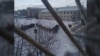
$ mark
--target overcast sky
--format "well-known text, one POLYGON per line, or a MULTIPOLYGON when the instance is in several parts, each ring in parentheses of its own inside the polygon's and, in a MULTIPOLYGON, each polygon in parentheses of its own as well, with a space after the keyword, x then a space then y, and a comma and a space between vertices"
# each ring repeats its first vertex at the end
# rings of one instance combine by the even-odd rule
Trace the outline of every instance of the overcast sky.
MULTIPOLYGON (((14 8, 15 6, 15 10, 22 9, 24 9, 28 7, 45 7, 41 1, 42 0, 15 0, 14 4, 15 2, 14 8)), ((58 7, 71 6, 75 6, 76 5, 75 0, 48 0, 51 4, 53 7, 58 7)), ((82 4, 83 2, 86 6, 86 0, 82 0, 82 4)))

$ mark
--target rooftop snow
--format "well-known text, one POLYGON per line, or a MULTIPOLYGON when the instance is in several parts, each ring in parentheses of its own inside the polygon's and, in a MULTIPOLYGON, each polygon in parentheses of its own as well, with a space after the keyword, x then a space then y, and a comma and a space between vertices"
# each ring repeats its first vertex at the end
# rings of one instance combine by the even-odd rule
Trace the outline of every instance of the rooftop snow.
MULTIPOLYGON (((39 20, 33 19, 18 19, 14 20, 15 22, 15 26, 21 27, 23 24, 23 26, 31 24, 38 24, 48 28, 52 28, 56 25, 57 25, 59 24, 55 21, 57 20, 45 20, 37 19, 39 20)), ((73 24, 73 22, 71 21, 63 21, 66 26, 66 28, 67 26, 69 30, 68 24, 73 24)))
MULTIPOLYGON (((76 6, 67 6, 67 7, 55 8, 53 9, 56 11, 69 11, 78 10, 78 7, 76 6)), ((41 11, 39 12, 50 12, 46 9, 41 11)))
MULTIPOLYGON (((57 25, 59 24, 55 21, 57 20, 43 20, 39 19, 37 22, 38 24, 48 28, 52 28, 56 25, 57 25)), ((69 29, 68 24, 73 24, 73 22, 71 21, 63 21, 67 28, 69 29)))

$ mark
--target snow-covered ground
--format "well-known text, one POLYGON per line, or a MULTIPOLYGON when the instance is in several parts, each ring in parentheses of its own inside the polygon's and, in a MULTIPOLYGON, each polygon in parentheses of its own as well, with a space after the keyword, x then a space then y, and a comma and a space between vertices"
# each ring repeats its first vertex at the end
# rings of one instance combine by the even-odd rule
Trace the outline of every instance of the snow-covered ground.
MULTIPOLYGON (((51 28, 58 24, 55 20, 43 20, 39 19, 37 22, 37 23, 47 27, 50 28, 51 28)), ((73 22, 71 21, 63 21, 66 26, 68 27, 69 24, 73 24, 73 22)))
MULTIPOLYGON (((20 27, 25 25, 34 24, 38 24, 48 28, 52 28, 56 25, 58 25, 58 23, 54 20, 44 20, 38 19, 38 20, 34 18, 35 19, 15 19, 14 22, 16 26, 20 27)), ((63 22, 68 29, 70 30, 69 25, 75 26, 72 24, 75 24, 71 21, 63 21, 63 22)))
POLYGON ((56 37, 59 41, 60 43, 60 47, 58 51, 57 49, 57 56, 61 56, 65 54, 65 52, 77 53, 78 51, 76 47, 74 45, 70 40, 68 37, 61 28, 60 28, 58 32, 56 37))
MULTIPOLYGON (((51 48, 53 49, 48 49, 55 54, 57 56, 64 56, 66 52, 67 53, 68 52, 74 54, 74 56, 80 56, 79 53, 79 52, 75 46, 74 45, 69 38, 64 32, 61 27, 60 27, 57 33, 53 34, 55 33, 48 33, 47 31, 40 29, 40 33, 38 35, 39 38, 40 36, 39 35, 41 35, 41 39, 42 38, 47 38, 51 36, 51 37, 55 37, 53 39, 57 40, 58 41, 53 44, 51 44, 49 48, 53 47, 51 48), (44 36, 45 35, 47 36, 44 36)), ((56 25, 58 25, 58 23, 56 21, 52 20, 43 20, 29 19, 31 20, 23 19, 18 19, 14 21, 16 22, 15 23, 17 27, 21 27, 23 25, 35 24, 39 24, 48 28, 52 28, 56 25)), ((36 28, 32 28, 28 29, 24 32, 30 36, 30 37, 35 37, 34 30, 36 28)), ((70 27, 69 29, 68 24, 73 24, 73 22, 71 22, 63 21, 67 28, 70 30, 70 27)), ((16 39, 15 42, 17 45, 16 39)), ((37 30, 39 30, 38 27, 37 30)), ((34 39, 36 38, 32 38, 34 39)))

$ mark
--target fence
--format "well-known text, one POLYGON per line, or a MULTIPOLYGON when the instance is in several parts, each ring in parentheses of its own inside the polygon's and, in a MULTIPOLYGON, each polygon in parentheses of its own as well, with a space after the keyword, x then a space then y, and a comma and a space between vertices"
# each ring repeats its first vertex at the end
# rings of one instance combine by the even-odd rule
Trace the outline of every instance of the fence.
MULTIPOLYGON (((47 8, 55 19, 64 31, 69 37, 72 42, 74 43, 77 48, 81 53, 83 56, 87 56, 86 52, 81 48, 83 47, 80 47, 80 46, 75 40, 73 37, 73 36, 66 27, 60 18, 57 14, 53 9, 52 7, 47 0, 42 0, 42 1, 47 8)), ((54 54, 42 46, 34 40, 32 39, 26 34, 21 30, 19 28, 15 27, 14 28, 14 32, 16 33, 24 39, 28 41, 30 43, 37 48, 42 51, 49 56, 56 56, 54 54)), ((86 20, 87 18, 85 12, 84 14, 83 8, 79 0, 75 0, 77 5, 78 6, 80 11, 84 18, 82 20, 85 25, 87 24, 86 20)), ((4 32, 2 33, 3 35, 4 38, 5 36, 4 40, 5 38, 10 44, 14 45, 13 41, 14 42, 13 38, 14 39, 12 36, 13 35, 8 34, 7 31, 4 31, 0 30, 0 31, 4 32), (7 37, 8 38, 6 38, 6 37, 7 37)), ((1 34, 1 33, 0 32, 0 34, 1 34)), ((88 52, 88 54, 89 54, 89 53, 88 52)))

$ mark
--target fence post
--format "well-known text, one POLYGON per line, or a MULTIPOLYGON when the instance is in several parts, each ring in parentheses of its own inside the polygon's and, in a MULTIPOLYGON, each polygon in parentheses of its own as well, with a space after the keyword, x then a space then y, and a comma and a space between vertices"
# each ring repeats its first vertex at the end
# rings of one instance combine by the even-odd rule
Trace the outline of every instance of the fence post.
POLYGON ((54 18, 58 23, 64 31, 69 37, 70 39, 74 44, 77 48, 83 55, 83 56, 87 56, 86 52, 82 49, 82 48, 76 41, 73 37, 72 35, 66 27, 60 18, 57 14, 53 9, 49 3, 48 0, 42 0, 42 1, 46 7, 50 12, 54 18))
POLYGON ((46 54, 50 56, 55 56, 55 55, 45 48, 39 44, 34 40, 26 34, 21 30, 19 28, 15 27, 14 26, 14 31, 24 39, 31 43, 33 45, 37 48, 44 52, 46 54))

